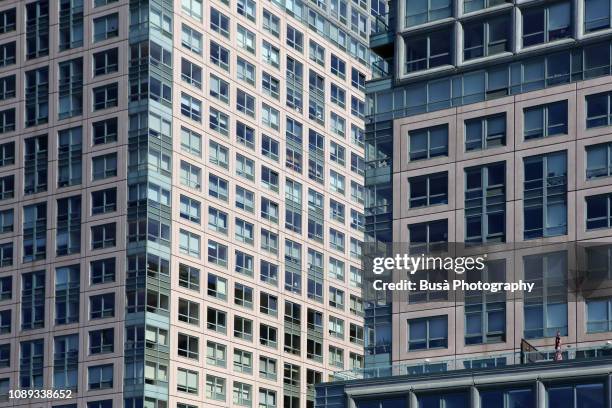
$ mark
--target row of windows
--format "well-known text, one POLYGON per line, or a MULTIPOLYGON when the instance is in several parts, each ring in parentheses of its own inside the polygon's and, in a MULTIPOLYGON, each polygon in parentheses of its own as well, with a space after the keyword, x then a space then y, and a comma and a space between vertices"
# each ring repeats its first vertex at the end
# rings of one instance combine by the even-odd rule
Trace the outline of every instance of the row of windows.
MULTIPOLYGON (((512 14, 507 14, 474 22, 470 21, 461 24, 463 42, 461 59, 465 61, 512 51, 512 14)), ((521 44, 523 48, 572 37, 572 17, 570 1, 566 1, 540 7, 527 8, 523 10, 521 23, 522 31, 521 44)), ((406 65, 405 70, 409 73, 441 66, 453 64, 453 45, 454 31, 452 27, 444 28, 419 36, 411 36, 405 40, 406 52, 406 65)))
MULTIPOLYGON (((478 386, 475 393, 470 390, 440 391, 431 392, 425 391, 417 392, 415 398, 419 407, 436 408, 442 407, 465 408, 472 407, 473 401, 481 408, 494 408, 533 407, 541 391, 535 391, 537 387, 528 385, 512 387, 498 384, 490 386, 478 386)), ((570 381, 550 382, 545 383, 544 398, 545 402, 542 406, 548 408, 580 408, 586 404, 593 408, 605 408, 607 399, 605 381, 597 378, 591 378, 576 384, 570 381)), ((356 408, 401 408, 406 406, 409 397, 405 395, 372 399, 361 399, 356 401, 356 408)), ((485 366, 496 363, 492 361, 481 360, 478 364, 485 366)))
MULTIPOLYGON (((522 15, 523 41, 530 45, 565 37, 571 36, 573 27, 572 18, 576 12, 573 8, 575 3, 570 1, 559 1, 552 4, 543 6, 539 5, 533 6, 528 5, 518 8, 522 15)), ((405 27, 411 27, 447 18, 453 16, 453 4, 451 0, 432 1, 428 0, 420 0, 406 3, 405 27)), ((607 0, 581 0, 583 12, 583 25, 581 29, 585 34, 607 29, 611 27, 611 2, 607 0)), ((514 4, 509 0, 465 0, 460 3, 464 13, 469 13, 505 4, 514 4)))

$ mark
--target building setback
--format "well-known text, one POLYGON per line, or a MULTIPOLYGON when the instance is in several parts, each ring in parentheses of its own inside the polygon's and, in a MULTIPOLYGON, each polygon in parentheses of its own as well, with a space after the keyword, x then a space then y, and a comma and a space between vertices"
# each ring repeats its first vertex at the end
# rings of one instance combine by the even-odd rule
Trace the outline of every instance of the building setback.
MULTIPOLYGON (((609 361, 612 336, 612 278, 609 243, 612 232, 610 199, 612 192, 610 149, 612 145, 611 2, 582 0, 548 1, 391 1, 370 38, 371 49, 392 67, 387 72, 376 72, 366 87, 369 109, 366 121, 366 257, 381 249, 396 251, 391 244, 408 243, 420 253, 441 245, 468 244, 489 256, 486 272, 467 279, 535 283, 534 292, 492 296, 481 292, 463 294, 439 292, 391 294, 365 290, 366 369, 336 374, 336 382, 317 388, 317 406, 373 408, 410 407, 611 407, 609 361), (505 373, 515 373, 524 383, 513 384, 505 373), (560 356, 554 351, 557 332, 561 342, 560 356)), ((418 276, 433 282, 447 277, 436 271, 425 271, 418 276)))
POLYGON ((368 2, 335 0, 330 2, 227 0, 129 0, 2 1, 0 5, 0 406, 86 407, 91 408, 314 407, 314 386, 335 371, 363 367, 363 308, 361 298, 361 250, 364 226, 363 205, 365 80, 370 77, 370 56, 367 44, 371 11, 368 2), (8 390, 71 390, 70 399, 12 398, 8 390))

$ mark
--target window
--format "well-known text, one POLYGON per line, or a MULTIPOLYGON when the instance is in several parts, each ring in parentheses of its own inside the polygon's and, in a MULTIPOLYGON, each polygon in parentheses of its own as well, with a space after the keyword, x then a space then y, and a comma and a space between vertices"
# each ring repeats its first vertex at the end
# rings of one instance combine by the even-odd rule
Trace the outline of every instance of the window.
POLYGON ((587 333, 599 333, 612 331, 612 298, 602 298, 600 299, 590 299, 586 301, 587 327, 587 333))
POLYGON ((409 340, 408 347, 408 351, 422 350, 427 349, 444 348, 448 347, 448 325, 447 321, 448 317, 445 315, 425 318, 411 319, 408 320, 408 334, 409 340))
POLYGON ((201 170, 200 168, 185 161, 181 161, 180 166, 180 178, 181 184, 197 190, 199 191, 201 188, 201 170))
POLYGON ((256 22, 256 5, 255 1, 251 0, 238 0, 236 5, 238 14, 245 16, 249 21, 256 22))
POLYGON ((228 257, 228 247, 217 242, 212 240, 208 240, 208 246, 207 244, 208 254, 208 262, 224 267, 227 267, 228 257))
POLYGON ((219 78, 214 75, 211 75, 209 84, 210 86, 210 96, 211 96, 225 103, 229 103, 229 83, 219 78))
POLYGON ((9 176, 1 177, 0 180, 0 199, 8 199, 13 197, 14 195, 14 177, 15 176, 11 175, 9 176))
POLYGON ((202 102, 194 97, 190 95, 185 93, 181 93, 181 114, 201 124, 202 112, 202 102))
POLYGON ((254 65, 248 62, 241 57, 237 57, 237 75, 238 79, 247 83, 251 85, 255 85, 256 71, 254 65))
POLYGON ((331 73, 343 79, 345 79, 346 75, 346 62, 334 54, 332 52, 331 57, 331 73))
POLYGON ((227 213, 221 211, 209 205, 208 216, 208 228, 212 230, 223 234, 227 234, 227 228, 228 224, 227 219, 228 218, 227 213))
POLYGON ((115 142, 117 141, 118 133, 118 118, 112 118, 92 123, 92 130, 93 144, 97 145, 115 142))
POLYGON ((230 28, 229 18, 224 14, 219 11, 212 6, 210 9, 210 26, 212 30, 217 32, 227 38, 231 37, 229 32, 230 28))
POLYGON ((210 59, 212 63, 229 72, 230 56, 230 52, 224 47, 220 45, 216 42, 211 40, 210 43, 210 59))
POLYGON ((255 34, 249 30, 238 24, 237 29, 237 42, 239 46, 252 54, 255 54, 255 34))
POLYGON ((365 86, 366 76, 355 68, 351 68, 351 85, 361 91, 365 91, 365 86))
POLYGON ((409 73, 451 64, 451 53, 452 35, 450 31, 437 31, 422 37, 417 36, 406 39, 406 72, 409 73))
POLYGON ((470 119, 465 121, 465 147, 466 151, 481 150, 505 145, 506 129, 506 115, 502 114, 470 119))
POLYGON ((10 8, 12 9, 7 9, 0 12, 0 34, 11 32, 16 30, 16 8, 10 8))
POLYGON ((111 153, 105 155, 97 156, 92 158, 92 178, 94 181, 117 176, 117 153, 111 153))
POLYGON ((524 238, 528 239, 563 235, 567 234, 567 159, 565 150, 544 155, 532 156, 524 158, 524 173, 525 177, 524 186, 524 238))
POLYGON ((15 142, 9 142, 7 143, 0 144, 0 167, 7 166, 11 165, 15 163, 15 142))
POLYGON ((267 379, 275 381, 277 377, 277 360, 270 357, 264 356, 260 356, 259 361, 259 374, 260 378, 267 379))
POLYGON ((44 350, 44 342, 41 338, 40 340, 25 341, 20 343, 20 360, 19 385, 21 388, 32 389, 40 389, 43 385, 43 372, 44 350))
POLYGON ((253 289, 251 288, 236 282, 234 286, 234 303, 237 305, 251 309, 252 309, 253 305, 253 289))
POLYGON ((361 100, 355 97, 356 96, 351 96, 351 114, 361 119, 365 118, 365 103, 361 100))
POLYGON ((252 341, 253 333, 253 324, 252 320, 239 316, 234 316, 234 337, 244 339, 242 340, 252 341))
POLYGON ((445 18, 451 16, 452 12, 452 2, 449 0, 434 1, 436 0, 420 0, 416 1, 406 1, 406 10, 405 25, 409 27, 445 18))
POLYGON ((325 66, 325 48, 320 45, 311 39, 309 42, 309 58, 317 63, 322 66, 325 66))
POLYGON ((598 94, 590 95, 586 96, 587 113, 586 124, 587 129, 612 125, 612 105, 610 100, 612 93, 600 93, 598 94))
POLYGON ((0 66, 5 67, 16 63, 16 42, 11 42, 0 45, 0 66))
POLYGON ((49 51, 49 3, 45 0, 41 0, 30 3, 25 6, 26 50, 26 57, 30 59, 48 55, 49 51))
POLYGON ((223 168, 227 169, 229 165, 228 160, 229 151, 226 147, 215 142, 211 140, 209 143, 209 162, 213 164, 217 165, 223 168))
POLYGON ((178 355, 182 357, 198 360, 199 356, 199 350, 198 352, 199 344, 199 338, 178 332, 178 342, 177 346, 178 350, 178 355))
POLYGON ((254 259, 252 255, 249 255, 241 251, 235 250, 235 272, 244 275, 251 277, 253 276, 254 263, 254 259))
POLYGON ((410 160, 413 161, 433 158, 436 157, 448 155, 448 125, 442 125, 433 127, 409 131, 409 148, 410 160))
POLYGON ((499 242, 505 242, 505 208, 506 204, 505 177, 505 161, 481 166, 465 168, 465 181, 466 185, 465 196, 465 226, 466 234, 465 241, 470 243, 499 242))
POLYGON ((470 60, 476 58, 495 55, 510 50, 510 33, 511 20, 509 16, 505 16, 483 21, 467 24, 464 27, 464 60, 470 60))
POLYGON ((344 310, 345 295, 343 290, 338 289, 330 286, 329 289, 329 306, 344 310))
POLYGON ((0 79, 0 100, 5 100, 16 97, 16 75, 9 75, 0 79))
POLYGON ((199 224, 201 218, 200 214, 201 212, 201 205, 199 201, 189 197, 182 195, 180 197, 180 217, 199 224))
POLYGON ((557 102, 528 108, 524 109, 524 138, 527 140, 553 136, 563 134, 567 134, 568 130, 568 108, 567 101, 557 102))
POLYGON ((206 383, 205 387, 206 391, 206 398, 221 401, 225 401, 226 385, 226 380, 223 378, 211 375, 206 375, 206 383))
POLYGON ((93 366, 88 366, 88 389, 93 390, 108 389, 113 388, 113 367, 112 363, 107 365, 93 366))
POLYGON ((225 345, 210 341, 207 341, 207 356, 206 360, 209 365, 221 367, 226 367, 226 359, 227 349, 225 345))
POLYGON ((209 128, 213 131, 217 132, 224 136, 228 136, 229 132, 229 117, 225 113, 221 112, 214 108, 210 106, 209 121, 209 128))
MULTIPOLYGON (((466 291, 465 296, 465 345, 493 343, 506 341, 506 297, 505 293, 494 293, 483 291, 466 291)), ((484 270, 476 270, 468 271, 466 275, 466 282, 506 282, 505 264, 505 260, 486 262, 484 270)))
POLYGON ((179 229, 179 249, 181 253, 188 255, 192 257, 199 258, 200 256, 200 236, 187 230, 179 229))
POLYGON ((280 127, 280 112, 276 109, 266 104, 262 104, 261 117, 262 115, 262 124, 274 130, 278 131, 280 127))
POLYGON ((302 32, 294 28, 289 25, 287 25, 286 37, 286 41, 287 45, 288 45, 296 50, 301 53, 303 50, 303 40, 304 40, 302 32))
POLYGON ((109 223, 91 227, 91 237, 92 249, 99 249, 113 247, 116 245, 116 223, 109 223))
POLYGON ((444 204, 448 204, 448 174, 444 172, 420 176, 412 177, 408 179, 410 192, 409 197, 409 202, 410 208, 415 208, 434 205, 444 204))
MULTIPOLYGON (((266 9, 263 9, 263 26, 264 30, 268 31, 272 36, 276 38, 280 38, 280 21, 279 17, 275 15, 266 9)), ((287 42, 289 45, 289 26, 287 26, 287 42)))
POLYGON ((534 284, 534 289, 530 292, 525 292, 524 299, 524 331, 523 336, 527 339, 554 337, 559 330, 561 336, 568 336, 568 296, 566 290, 568 283, 568 269, 567 252, 561 252, 524 256, 523 261, 525 282, 534 284))
POLYGON ((276 68, 279 68, 280 64, 280 50, 276 47, 264 40, 262 43, 261 53, 263 61, 267 63, 276 68))
POLYGON ((82 114, 83 96, 83 62, 82 58, 79 58, 62 62, 58 64, 59 76, 58 103, 58 116, 59 120, 80 115, 82 114))
POLYGON ((268 389, 263 388, 259 388, 259 408, 277 408, 277 396, 275 391, 268 389))
POLYGON ((56 255, 59 256, 78 253, 80 252, 81 234, 81 195, 57 200, 56 251, 56 255))
POLYGON ((184 13, 199 21, 203 20, 202 19, 202 0, 182 0, 182 9, 184 13))
POLYGON ((113 37, 117 37, 119 34, 119 18, 118 13, 114 13, 94 19, 93 22, 93 38, 94 42, 103 41, 113 37))
POLYGON ((260 279, 262 282, 270 284, 277 287, 278 277, 278 266, 262 260, 260 262, 260 279))
POLYGON ((253 357, 251 352, 246 351, 235 348, 234 351, 233 361, 233 365, 234 371, 248 374, 252 374, 252 367, 253 363, 252 359, 253 357))
POLYGON ((279 142, 275 139, 270 136, 264 134, 263 136, 262 134, 261 153, 262 155, 271 159, 278 162, 279 158, 279 142))
POLYGON ((593 145, 586 147, 586 176, 587 180, 605 177, 612 175, 612 143, 604 143, 593 145))
MULTIPOLYGON (((277 345, 278 338, 277 329, 273 327, 261 323, 259 332, 260 334, 260 344, 264 346, 270 347, 276 349, 277 345)), ((260 368, 260 375, 261 373, 261 366, 260 368)))
POLYGON ((241 112, 251 117, 255 117, 255 98, 251 95, 245 92, 238 88, 237 93, 236 109, 241 112))
POLYGON ((235 204, 236 208, 252 213, 254 210, 254 193, 239 186, 236 186, 236 199, 235 204))
MULTIPOLYGON (((58 132, 58 187, 63 187, 80 184, 82 180, 82 129, 80 127, 63 130, 58 132)), ((94 165, 94 170, 96 169, 94 165)))
POLYGON ((254 225, 245 221, 241 219, 237 218, 235 224, 235 241, 242 242, 253 246, 254 238, 254 225))
MULTIPOLYGON (((196 64, 184 58, 181 58, 181 76, 182 80, 191 85, 199 89, 203 88, 202 87, 202 68, 196 64)), ((212 54, 212 47, 211 52, 212 54)))
POLYGON ((181 368, 177 368, 177 391, 197 395, 199 387, 198 378, 198 372, 181 368))
POLYGON ((48 174, 48 146, 47 135, 25 139, 24 144, 24 194, 33 194, 47 190, 48 174))
POLYGON ((446 219, 439 220, 410 224, 408 227, 409 230, 410 248, 411 253, 425 253, 431 251, 439 251, 445 247, 445 244, 448 240, 448 223, 446 219))
POLYGON ((607 396, 605 396, 605 387, 603 382, 601 383, 586 383, 574 385, 556 385, 552 384, 547 387, 547 395, 548 407, 579 408, 590 405, 595 408, 601 408, 605 407, 607 396))
POLYGON ((13 246, 12 241, 8 243, 0 244, 0 267, 12 266, 13 262, 13 246))
POLYGON ((200 287, 200 269, 181 263, 179 265, 179 286, 187 288, 195 291, 199 291, 200 287))
POLYGON ((105 109, 118 106, 118 85, 119 84, 115 83, 110 84, 94 88, 93 89, 93 107, 94 111, 105 109))
POLYGON ((47 202, 24 206, 23 209, 23 258, 23 262, 29 262, 45 259, 46 255, 46 240, 47 214, 47 202))
POLYGON ((187 300, 188 299, 179 298, 178 311, 178 320, 189 324, 197 326, 199 325, 200 307, 199 303, 187 300))
POLYGON ((607 0, 584 0, 584 32, 587 33, 609 28, 611 19, 610 15, 611 13, 610 2, 607 0))
POLYGON ((89 300, 90 314, 90 319, 98 319, 103 318, 114 317, 115 313, 115 297, 114 293, 109 293, 107 294, 91 296, 89 300))
POLYGON ((90 279, 91 285, 101 284, 115 281, 116 272, 115 267, 115 258, 108 258, 104 259, 96 260, 90 263, 90 279))
POLYGON ((118 70, 118 48, 112 48, 107 50, 106 50, 93 54, 93 66, 94 76, 103 75, 119 71, 118 70))
POLYGON ((227 316, 225 312, 209 307, 208 306, 207 313, 207 329, 215 331, 225 334, 227 331, 227 316))
POLYGON ((228 201, 228 184, 227 180, 221 178, 213 174, 209 174, 209 178, 208 182, 209 186, 209 193, 208 191, 209 196, 216 198, 223 201, 228 201))
POLYGON ((529 8, 522 10, 523 22, 522 21, 523 33, 522 38, 524 47, 550 42, 572 36, 571 21, 571 7, 570 2, 559 2, 546 6, 529 8))
POLYGON ((114 352, 114 328, 106 328, 108 329, 94 330, 89 332, 89 353, 92 355, 108 353, 114 352))
POLYGON ((586 231, 603 228, 608 228, 612 227, 612 209, 610 207, 612 196, 609 194, 598 195, 585 197, 586 205, 586 231))
POLYGON ((342 108, 344 108, 346 103, 346 94, 344 89, 332 82, 331 87, 330 93, 331 99, 331 101, 337 105, 342 108))
MULTIPOLYGON (((14 229, 14 209, 8 209, 6 210, 0 211, 0 233, 12 232, 14 229)), ((0 278, 0 288, 2 281, 0 278)), ((0 301, 2 298, 0 295, 0 301)), ((1 289, 0 292, 1 294, 1 289)))
POLYGON ((218 299, 223 300, 227 300, 227 280, 209 272, 207 282, 207 294, 218 299))
POLYGON ((196 156, 201 157, 202 149, 202 135, 192 130, 185 127, 181 127, 181 150, 188 152, 196 156))
POLYGON ((197 54, 202 55, 203 44, 202 41, 202 34, 193 29, 187 25, 183 24, 182 29, 181 43, 183 47, 197 54))
POLYGON ((45 67, 25 72, 25 126, 27 127, 47 123, 49 114, 49 67, 45 67))
POLYGON ((340 194, 343 195, 345 194, 345 177, 335 171, 330 169, 330 188, 332 192, 335 192, 340 194))

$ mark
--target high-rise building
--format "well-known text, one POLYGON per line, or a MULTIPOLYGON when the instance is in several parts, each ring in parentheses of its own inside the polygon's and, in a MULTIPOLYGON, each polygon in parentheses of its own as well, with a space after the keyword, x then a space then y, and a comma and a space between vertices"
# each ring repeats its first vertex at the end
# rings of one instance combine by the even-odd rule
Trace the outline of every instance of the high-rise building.
POLYGON ((277 407, 313 407, 314 385, 334 372, 363 366, 363 308, 361 298, 361 254, 364 226, 364 88, 371 64, 367 40, 375 2, 336 0, 325 1, 185 0, 5 0, 0 3, 0 405, 106 408, 277 407), (68 390, 71 398, 47 400, 14 390, 68 390))
MULTIPOLYGON (((393 68, 366 84, 369 110, 366 120, 366 236, 363 256, 397 252, 402 243, 425 254, 434 246, 462 247, 488 254, 485 271, 466 280, 525 282, 536 284, 532 292, 502 293, 437 291, 395 292, 374 291, 364 283, 366 369, 337 374, 335 382, 318 389, 318 407, 393 408, 397 407, 564 408, 612 406, 612 377, 608 374, 612 352, 612 271, 609 246, 600 246, 612 238, 611 208, 612 84, 612 8, 610 0, 511 1, 497 0, 391 1, 376 23, 370 41, 371 49, 393 68)), ((420 271, 416 278, 439 282, 450 277, 438 270, 420 271)), ((364 282, 368 282, 368 269, 364 266, 364 282)))

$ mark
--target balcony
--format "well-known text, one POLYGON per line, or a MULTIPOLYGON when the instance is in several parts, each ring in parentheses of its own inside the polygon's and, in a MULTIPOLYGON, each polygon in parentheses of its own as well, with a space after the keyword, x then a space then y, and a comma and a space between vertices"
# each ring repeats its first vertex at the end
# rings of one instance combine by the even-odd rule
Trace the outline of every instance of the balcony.
POLYGON ((469 358, 450 358, 438 360, 432 359, 426 359, 417 363, 410 362, 343 371, 334 373, 330 381, 335 382, 362 379, 373 379, 403 376, 420 376, 428 374, 443 373, 464 370, 477 370, 513 366, 531 366, 541 364, 557 364, 570 361, 582 361, 612 358, 612 341, 603 345, 583 348, 566 347, 561 354, 562 358, 559 362, 554 359, 556 353, 554 349, 546 350, 537 350, 522 352, 515 352, 481 355, 469 358))
POLYGON ((392 57, 394 48, 395 24, 395 16, 390 12, 383 14, 374 16, 371 24, 370 47, 374 52, 384 58, 392 57))

